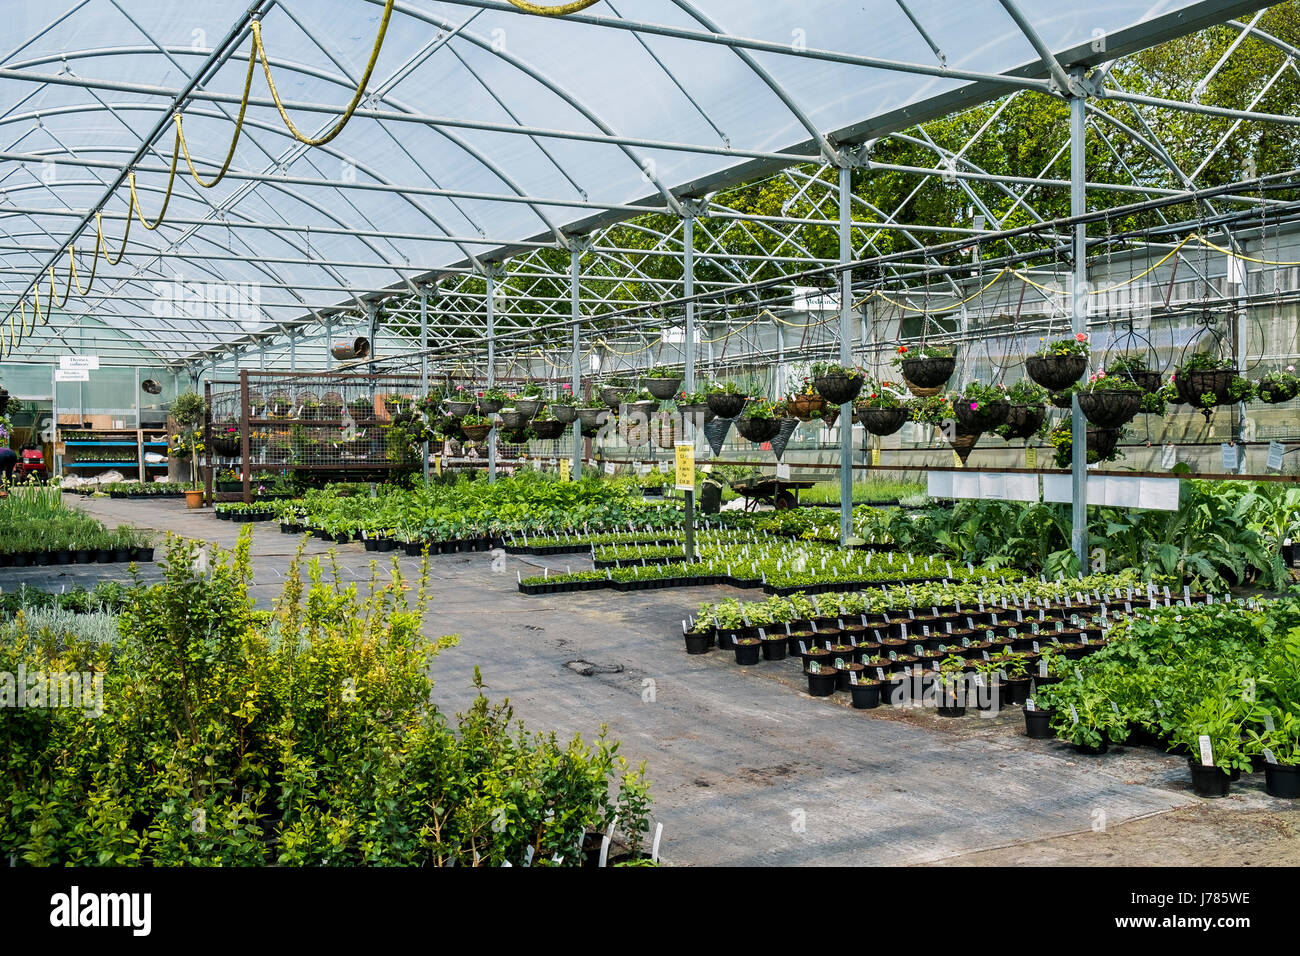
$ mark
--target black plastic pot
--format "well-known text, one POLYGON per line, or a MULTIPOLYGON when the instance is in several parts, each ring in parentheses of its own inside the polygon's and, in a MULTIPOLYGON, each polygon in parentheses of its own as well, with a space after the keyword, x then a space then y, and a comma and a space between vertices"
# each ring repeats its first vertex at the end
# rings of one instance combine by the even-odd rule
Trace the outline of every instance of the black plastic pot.
POLYGON ((689 632, 684 635, 687 653, 694 655, 707 653, 711 648, 713 644, 712 634, 708 632, 702 633, 689 632))
POLYGON ((1229 792, 1230 778, 1229 774, 1215 766, 1206 767, 1196 760, 1189 757, 1188 765, 1191 773, 1192 789, 1199 796, 1210 798, 1226 797, 1229 792))
POLYGON ((868 433, 885 436, 894 434, 902 428, 909 418, 909 413, 908 409, 901 407, 896 408, 861 407, 856 410, 859 418, 868 433))
POLYGON ((732 419, 739 415, 747 400, 746 396, 737 394, 723 393, 714 393, 707 396, 707 402, 709 409, 720 418, 732 419))
POLYGON ((113 550, 113 561, 118 562, 129 562, 131 559, 131 549, 127 548, 117 548, 113 550))
POLYGON ((837 667, 837 689, 843 691, 851 691, 854 685, 851 679, 853 673, 857 673, 859 681, 865 679, 865 668, 860 664, 847 664, 843 669, 837 667))
POLYGON ((1054 392, 1059 392, 1078 382, 1087 368, 1088 360, 1086 355, 1067 355, 1065 356, 1032 356, 1026 359, 1026 372, 1035 383, 1054 392))
POLYGON ((808 692, 811 697, 826 697, 834 694, 837 687, 838 673, 836 669, 823 667, 819 672, 805 671, 808 679, 808 692))
POLYGON ((1030 695, 1030 682, 1028 678, 1018 679, 1008 679, 1001 681, 1002 695, 1002 704, 1007 705, 1023 705, 1030 695))
POLYGON ((1093 756, 1103 755, 1108 751, 1110 742, 1107 736, 1103 734, 1099 745, 1095 746, 1082 744, 1071 744, 1076 752, 1084 755, 1093 756))
POLYGON ((74 559, 74 555, 72 551, 65 549, 59 551, 53 552, 53 559, 54 563, 64 565, 72 563, 74 559))
POLYGON ((863 681, 860 678, 859 683, 850 687, 851 700, 853 709, 873 709, 879 706, 881 702, 881 684, 877 681, 863 681))
POLYGON ((89 564, 95 559, 95 552, 88 549, 79 549, 74 552, 75 562, 81 564, 89 564))
POLYGON ((1080 391, 1077 396, 1081 412, 1092 426, 1102 429, 1116 429, 1132 420, 1140 410, 1142 398, 1142 392, 1116 389, 1102 389, 1093 391, 1080 391))
POLYGON ((1265 777, 1265 789, 1268 794, 1275 797, 1287 799, 1295 799, 1300 798, 1300 765, 1286 765, 1266 764, 1264 769, 1265 777))
POLYGON ((778 661, 786 659, 788 652, 788 640, 782 636, 770 636, 761 640, 762 651, 764 659, 770 661, 778 661))
POLYGON ((759 663, 762 655, 761 642, 756 638, 745 638, 735 642, 733 646, 736 663, 742 665, 754 665, 759 663))
POLYGON ((1032 710, 1025 709, 1024 713, 1026 726, 1026 736, 1032 739, 1051 739, 1053 735, 1050 726, 1050 721, 1055 711, 1042 709, 1032 710))
POLYGON ((815 376, 813 380, 813 385, 816 391, 829 403, 833 405, 842 405, 852 401, 860 392, 865 380, 862 375, 852 375, 840 372, 834 372, 815 376))

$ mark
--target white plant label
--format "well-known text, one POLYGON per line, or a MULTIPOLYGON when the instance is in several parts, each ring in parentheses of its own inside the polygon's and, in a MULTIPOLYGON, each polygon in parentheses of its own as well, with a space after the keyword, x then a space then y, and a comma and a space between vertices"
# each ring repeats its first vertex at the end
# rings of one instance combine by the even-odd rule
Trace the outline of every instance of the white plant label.
POLYGON ((1201 762, 1203 766, 1210 767, 1214 766, 1214 760, 1211 742, 1208 735, 1201 735, 1198 739, 1201 762))

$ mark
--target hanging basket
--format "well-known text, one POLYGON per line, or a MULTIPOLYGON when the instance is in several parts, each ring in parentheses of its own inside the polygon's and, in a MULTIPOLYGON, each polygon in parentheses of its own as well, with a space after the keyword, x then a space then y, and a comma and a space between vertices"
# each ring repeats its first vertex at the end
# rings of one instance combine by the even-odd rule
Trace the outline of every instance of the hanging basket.
POLYGON ((787 399, 787 408, 791 414, 801 422, 808 422, 827 406, 826 400, 818 394, 800 394, 787 399))
POLYGON ((616 411, 632 392, 632 390, 625 388, 605 386, 599 389, 599 393, 600 399, 611 409, 616 411))
POLYGON ((1295 398, 1300 392, 1295 385, 1288 384, 1265 384, 1261 383, 1258 389, 1258 393, 1260 400, 1268 404, 1280 404, 1295 398))
POLYGON ((1239 373, 1235 367, 1223 369, 1201 369, 1184 372, 1180 369, 1175 378, 1176 388, 1184 402, 1200 409, 1231 404, 1233 403, 1230 390, 1233 381, 1239 373), (1208 406, 1201 400, 1205 394, 1213 394, 1213 402, 1208 406))
POLYGON ((1116 427, 1088 427, 1086 431, 1086 439, 1089 451, 1096 454, 1099 460, 1107 458, 1114 453, 1123 429, 1116 427))
POLYGON ((501 412, 501 417, 503 425, 508 429, 520 429, 525 427, 530 419, 530 416, 517 409, 508 410, 501 412))
POLYGON ((857 410, 857 415, 867 431, 872 434, 882 436, 892 435, 900 430, 909 418, 909 410, 902 407, 892 408, 860 406, 857 410))
POLYGON ((706 402, 698 404, 679 404, 677 407, 677 413, 686 419, 693 422, 699 420, 699 416, 703 416, 703 421, 708 422, 714 420, 717 416, 706 402))
POLYGON ((813 385, 816 391, 831 405, 843 405, 853 401, 859 394, 865 381, 861 374, 853 375, 838 372, 814 376, 813 385))
POLYGON ((539 399, 517 398, 514 404, 515 409, 530 419, 534 418, 544 405, 543 401, 539 399))
POLYGON ((560 438, 566 430, 567 424, 555 418, 541 421, 532 421, 531 428, 539 440, 554 440, 560 438))
POLYGON ((601 417, 609 414, 605 409, 597 408, 582 408, 577 410, 577 417, 581 422, 584 434, 590 429, 598 429, 601 423, 601 417))
POLYGON ((682 381, 681 377, 672 377, 670 378, 643 378, 641 384, 656 398, 662 400, 672 399, 677 393, 682 381))
POLYGON ((576 420, 578 416, 578 410, 576 406, 555 404, 550 406, 550 412, 559 423, 566 425, 576 420))
POLYGON ((214 452, 219 456, 229 458, 241 455, 241 440, 237 437, 221 437, 213 436, 211 443, 214 452))
POLYGON ((446 404, 450 416, 456 418, 461 418, 472 413, 476 407, 476 403, 472 401, 458 400, 448 400, 446 404))
POLYGON ((951 357, 906 358, 900 363, 903 377, 915 394, 922 394, 915 389, 927 390, 934 389, 934 391, 926 391, 925 396, 937 394, 946 384, 955 370, 955 358, 951 357))
POLYGON ((1031 356, 1026 359, 1026 371, 1030 378, 1036 383, 1050 391, 1058 392, 1068 388, 1079 380, 1087 369, 1088 360, 1086 355, 1065 355, 1063 356, 1031 356))
POLYGON ((706 398, 708 406, 718 417, 726 419, 734 419, 739 415, 747 401, 747 397, 739 394, 725 393, 713 393, 706 398))
POLYGON ((1111 429, 1117 428, 1131 421, 1141 408, 1143 393, 1117 389, 1101 389, 1093 391, 1080 391, 1077 395, 1081 412, 1091 425, 1098 428, 1111 429))
POLYGON ((531 439, 530 430, 526 427, 503 430, 501 436, 503 444, 516 445, 522 445, 527 443, 531 439))
POLYGON ((478 403, 481 412, 485 415, 491 415, 500 411, 505 405, 505 401, 501 399, 493 399, 481 398, 478 403))
POLYGON ((963 434, 959 432, 948 436, 947 440, 964 466, 978 441, 981 433, 963 434))
POLYGON ((487 438, 492 429, 491 425, 464 425, 461 429, 467 439, 474 442, 482 442, 487 438))
POLYGON ((925 398, 932 397, 941 393, 946 383, 930 387, 922 387, 916 384, 904 377, 904 383, 912 395, 919 398, 925 398))
POLYGON ((1067 410, 1072 408, 1072 393, 1068 391, 1052 391, 1049 397, 1051 402, 1054 407, 1067 410))
POLYGON ((1046 407, 1042 405, 1012 405, 1009 410, 1005 425, 1008 429, 1005 435, 1005 440, 1027 439, 1035 434, 1041 426, 1046 415, 1046 407))
POLYGON ((1162 385, 1161 373, 1157 371, 1146 370, 1125 372, 1119 374, 1119 378, 1126 378, 1130 380, 1145 392, 1150 393, 1156 392, 1162 385))
POLYGON ((755 443, 761 443, 769 441, 779 433, 781 428, 781 423, 779 419, 738 417, 736 421, 736 427, 739 434, 746 439, 755 443))
POLYGON ((973 403, 959 398, 953 404, 954 415, 959 424, 969 431, 973 430, 984 431, 992 430, 1005 423, 1010 409, 1010 403, 1004 399, 992 402, 978 403, 978 408, 973 409, 969 406, 973 403))
POLYGON ((838 406, 827 406, 822 413, 821 420, 825 428, 829 429, 833 427, 837 424, 840 414, 840 410, 838 406))

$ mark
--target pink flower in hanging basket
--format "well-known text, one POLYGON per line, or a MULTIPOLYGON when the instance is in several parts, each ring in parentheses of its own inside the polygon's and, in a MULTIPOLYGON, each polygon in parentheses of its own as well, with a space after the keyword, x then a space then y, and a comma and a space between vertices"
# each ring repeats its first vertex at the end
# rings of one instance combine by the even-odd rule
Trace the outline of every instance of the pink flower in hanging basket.
POLYGON ((572 385, 567 383, 565 383, 562 387, 563 389, 567 391, 571 391, 572 389, 572 385))
POLYGON ((1290 373, 1294 373, 1295 369, 1295 365, 1288 365, 1286 369, 1286 371, 1290 373))
POLYGON ((462 385, 457 385, 456 388, 457 391, 462 391, 464 390, 464 386, 462 385))
POLYGON ((1083 342, 1087 340, 1087 336, 1084 332, 1080 332, 1075 335, 1076 341, 1083 342))
POLYGON ((979 407, 978 402, 972 401, 970 404, 970 411, 977 411, 979 407))

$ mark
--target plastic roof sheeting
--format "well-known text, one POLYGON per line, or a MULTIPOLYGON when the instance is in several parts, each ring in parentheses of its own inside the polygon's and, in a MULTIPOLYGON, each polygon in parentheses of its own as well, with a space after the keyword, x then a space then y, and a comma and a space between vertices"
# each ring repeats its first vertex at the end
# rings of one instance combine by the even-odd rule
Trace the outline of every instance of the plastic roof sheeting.
MULTIPOLYGON (((1049 75, 1030 40, 998 0, 891 0, 755 3, 750 0, 607 0, 570 19, 521 15, 503 2, 399 2, 361 110, 330 145, 311 149, 294 140, 271 105, 260 67, 232 171, 282 182, 230 177, 212 189, 201 189, 181 166, 165 222, 155 233, 134 225, 126 258, 115 268, 101 260, 94 290, 67 302, 67 316, 92 315, 133 334, 158 355, 177 361, 256 332, 437 274, 629 216, 626 204, 671 209, 676 200, 804 157, 815 162, 843 143, 869 139, 1008 91, 1007 85, 794 55, 796 48, 940 67, 936 46, 949 70, 1033 78, 1049 75), (166 290, 177 282, 256 283, 256 310, 210 306, 192 317, 166 305, 166 290), (761 41, 792 51, 755 50, 682 33, 761 41), (571 132, 569 138, 470 128, 460 123, 571 132), (530 198, 531 202, 428 194, 436 190, 530 198)), ((0 31, 0 285, 6 314, 149 133, 170 114, 175 93, 213 57, 212 47, 243 21, 250 0, 179 4, 171 0, 24 0, 6 5, 0 31)), ((283 0, 264 3, 263 32, 277 88, 291 105, 291 118, 306 133, 332 127, 370 56, 383 6, 381 0, 283 0)), ((1100 62, 1263 5, 1249 3, 1016 0, 1015 6, 1061 63, 1100 62)), ((229 146, 251 45, 246 32, 183 108, 186 137, 202 174, 211 176, 229 146)), ((144 214, 153 218, 161 207, 174 134, 166 124, 136 173, 144 214)), ((117 254, 128 192, 121 187, 104 206, 106 245, 117 254)), ((75 240, 83 283, 94 243, 94 223, 75 240)), ((66 252, 55 265, 60 295, 67 270, 66 252)))

